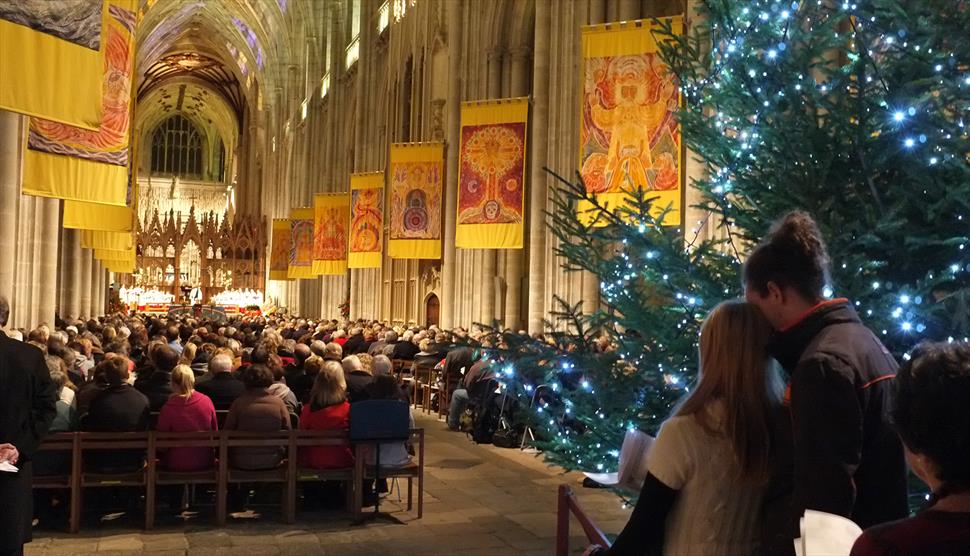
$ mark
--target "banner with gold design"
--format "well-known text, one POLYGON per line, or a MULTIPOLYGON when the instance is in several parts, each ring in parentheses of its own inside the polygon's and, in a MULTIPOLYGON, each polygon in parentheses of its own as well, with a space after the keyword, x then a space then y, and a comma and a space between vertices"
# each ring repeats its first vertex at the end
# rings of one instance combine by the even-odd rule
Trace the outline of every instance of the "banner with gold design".
POLYGON ((347 192, 316 194, 314 198, 314 219, 313 274, 318 275, 342 275, 346 273, 347 263, 348 228, 350 220, 350 200, 347 192))
POLYGON ((89 130, 97 130, 102 123, 102 91, 106 29, 109 18, 107 2, 90 0, 50 1, 34 0, 30 1, 15 0, 0 2, 0 109, 55 121, 89 130))
POLYGON ((287 276, 291 279, 308 279, 314 277, 313 269, 314 217, 314 208, 295 208, 290 211, 291 242, 289 255, 287 276))
POLYGON ((381 268, 382 264, 383 223, 384 207, 384 172, 356 173, 350 176, 350 238, 348 260, 348 268, 381 268))
POLYGON ((272 242, 271 240, 269 280, 288 280, 288 271, 291 243, 291 227, 289 219, 273 219, 272 226, 272 242))
POLYGON ((519 249, 523 247, 524 225, 524 190, 528 110, 528 98, 515 98, 462 103, 456 233, 456 247, 463 248, 506 249, 519 249))
POLYGON ((107 15, 105 28, 102 104, 100 127, 93 131, 41 118, 30 118, 23 170, 22 192, 31 195, 122 206, 128 204, 129 165, 130 155, 129 145, 134 55, 135 12, 132 0, 112 0, 106 4, 107 15))
MULTIPOLYGON (((660 28, 651 21, 639 20, 585 27, 582 31, 582 44, 580 140, 580 169, 588 192, 596 195, 599 202, 615 207, 625 203, 629 192, 642 187, 653 201, 652 211, 656 215, 669 206, 671 210, 664 220, 664 225, 680 225, 682 218, 684 151, 681 142, 680 126, 674 117, 682 100, 675 77, 660 58, 654 30, 660 28)), ((670 18, 674 33, 683 33, 682 17, 670 18)), ((578 209, 580 214, 595 217, 588 202, 580 202, 578 209)))
POLYGON ((443 143, 408 143, 391 145, 388 178, 390 182, 390 219, 388 235, 388 256, 399 259, 437 259, 441 258, 443 157, 443 143))

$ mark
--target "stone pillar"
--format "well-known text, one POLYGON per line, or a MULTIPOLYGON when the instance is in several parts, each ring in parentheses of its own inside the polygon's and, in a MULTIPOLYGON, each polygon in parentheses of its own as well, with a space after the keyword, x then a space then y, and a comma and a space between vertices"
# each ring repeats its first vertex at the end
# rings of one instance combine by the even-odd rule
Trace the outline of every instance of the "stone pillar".
MULTIPOLYGON (((482 302, 480 308, 480 317, 483 324, 491 326, 497 318, 496 307, 500 304, 497 299, 499 292, 496 286, 496 272, 498 251, 494 249, 482 250, 481 280, 480 285, 482 292, 482 302)), ((502 98, 502 73, 504 52, 499 46, 489 50, 487 54, 487 69, 486 98, 491 99, 502 98)))
POLYGON ((21 116, 10 112, 0 110, 0 296, 6 297, 12 305, 16 301, 13 299, 16 265, 20 172, 20 158, 22 145, 21 136, 21 116))
POLYGON ((541 332, 546 311, 545 302, 546 231, 545 226, 545 214, 548 183, 543 167, 548 154, 547 129, 549 113, 549 50, 551 15, 551 0, 536 0, 533 72, 532 138, 532 151, 530 165, 531 189, 528 207, 529 219, 529 274, 528 329, 530 333, 541 332))
MULTIPOLYGON (((505 267, 505 280, 506 284, 503 327, 516 330, 522 326, 522 317, 521 313, 522 297, 521 287, 524 256, 524 249, 506 250, 505 267)), ((510 53, 511 62, 510 89, 510 95, 514 97, 525 96, 529 94, 529 57, 531 53, 527 47, 513 48, 510 53)), ((533 146, 539 141, 533 140, 533 146)), ((525 189, 530 190, 531 186, 525 189)))
POLYGON ((91 310, 92 306, 92 275, 93 252, 87 249, 82 249, 78 271, 79 279, 79 297, 78 316, 89 320, 92 316, 91 310))
POLYGON ((37 324, 46 323, 53 327, 55 320, 55 313, 57 302, 58 247, 60 216, 60 199, 36 198, 37 213, 39 217, 35 223, 34 231, 39 249, 33 264, 37 267, 39 280, 32 285, 37 291, 35 296, 37 300, 35 320, 37 324))
POLYGON ((447 4, 448 68, 448 89, 445 108, 446 139, 447 143, 445 201, 445 223, 442 270, 441 325, 445 330, 455 326, 455 270, 456 253, 455 241, 458 177, 457 173, 460 130, 461 74, 461 57, 460 46, 462 38, 462 15, 463 3, 454 2, 447 4))
POLYGON ((102 271, 100 262, 92 257, 91 269, 90 288, 90 301, 89 318, 96 318, 102 314, 102 310, 100 304, 100 298, 101 276, 102 271))
POLYGON ((619 0, 618 16, 620 21, 625 21, 640 19, 640 0, 619 0))

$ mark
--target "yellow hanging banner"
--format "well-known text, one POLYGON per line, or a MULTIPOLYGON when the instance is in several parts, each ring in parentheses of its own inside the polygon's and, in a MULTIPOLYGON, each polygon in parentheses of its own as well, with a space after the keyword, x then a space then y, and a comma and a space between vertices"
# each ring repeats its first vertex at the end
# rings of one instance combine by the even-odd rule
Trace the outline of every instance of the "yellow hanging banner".
MULTIPOLYGON (((682 101, 676 78, 660 58, 655 31, 659 28, 656 22, 638 20, 585 27, 582 31, 582 67, 580 73, 581 100, 580 121, 580 170, 588 192, 595 195, 598 202, 614 209, 627 204, 630 192, 642 187, 653 203, 650 211, 656 216, 670 206, 663 223, 670 226, 680 225, 682 219, 684 152, 681 141, 681 132, 676 113, 682 101)), ((589 202, 582 201, 577 208, 581 218, 590 222, 597 215, 589 202)), ((670 17, 673 33, 683 33, 682 17, 670 17)))
POLYGON ((384 172, 356 173, 350 176, 350 236, 348 260, 348 268, 382 268, 382 258, 384 201, 384 172))
POLYGON ((102 125, 102 91, 106 28, 109 17, 107 3, 102 1, 80 2, 13 2, 0 3, 0 109, 43 118, 95 131, 102 125))
POLYGON ((290 210, 291 243, 289 255, 287 276, 291 279, 308 279, 314 277, 313 268, 313 247, 314 237, 313 233, 315 213, 313 208, 295 208, 290 210))
POLYGON ((462 103, 456 232, 456 248, 519 249, 523 247, 524 225, 524 192, 528 110, 528 98, 516 98, 462 103))
POLYGON ((270 259, 269 280, 288 280, 288 269, 291 245, 291 227, 289 219, 273 219, 272 228, 272 239, 270 255, 270 259))
POLYGON ((129 207, 65 200, 63 211, 63 227, 68 228, 109 232, 132 232, 134 228, 134 211, 129 207))
POLYGON ((347 232, 350 219, 350 199, 347 192, 335 193, 316 194, 314 198, 314 226, 313 271, 314 275, 342 275, 346 273, 347 267, 347 253, 348 237, 347 232))
POLYGON ((80 230, 80 244, 82 248, 97 249, 107 249, 119 251, 129 250, 133 248, 134 242, 132 233, 124 232, 110 232, 87 230, 80 230))
POLYGON ((135 262, 136 256, 134 249, 124 250, 96 249, 94 251, 94 257, 99 260, 118 261, 129 261, 133 263, 135 262))
POLYGON ((388 256, 399 259, 441 259, 443 156, 443 143, 409 143, 405 144, 392 144, 390 148, 390 165, 388 178, 390 182, 389 207, 390 219, 388 235, 388 256))
POLYGON ((131 88, 134 58, 135 11, 132 0, 111 0, 107 5, 108 16, 105 28, 102 110, 102 116, 99 129, 92 131, 45 119, 30 118, 26 149, 24 155, 22 190, 24 194, 122 206, 128 204, 129 129, 131 110, 131 88))

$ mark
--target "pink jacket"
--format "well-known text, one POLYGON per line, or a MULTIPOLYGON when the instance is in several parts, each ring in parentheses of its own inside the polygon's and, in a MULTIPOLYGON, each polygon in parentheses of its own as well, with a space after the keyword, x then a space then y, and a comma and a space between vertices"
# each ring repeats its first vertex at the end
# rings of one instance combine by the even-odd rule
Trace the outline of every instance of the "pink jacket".
MULTIPOLYGON (((194 390, 188 398, 176 395, 171 396, 161 409, 156 430, 167 432, 186 432, 218 430, 218 426, 215 408, 209 397, 194 390)), ((190 448, 171 448, 162 455, 162 468, 173 471, 197 471, 211 468, 215 462, 213 450, 205 448, 190 448)))

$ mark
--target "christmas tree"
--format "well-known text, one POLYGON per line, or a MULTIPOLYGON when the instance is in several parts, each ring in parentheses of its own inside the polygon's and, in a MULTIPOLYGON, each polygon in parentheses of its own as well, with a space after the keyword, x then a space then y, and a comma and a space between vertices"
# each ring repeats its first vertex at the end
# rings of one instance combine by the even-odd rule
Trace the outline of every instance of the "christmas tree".
POLYGON ((569 469, 614 471, 625 430, 636 427, 653 434, 696 376, 698 330, 705 313, 720 301, 742 295, 739 273, 745 252, 764 235, 774 219, 795 208, 812 213, 826 238, 833 263, 832 295, 852 299, 862 319, 899 358, 918 341, 963 338, 970 335, 970 261, 966 251, 970 193, 970 33, 970 3, 961 0, 781 1, 705 0, 685 35, 676 35, 662 19, 662 58, 679 81, 684 102, 678 115, 685 144, 706 169, 704 177, 692 181, 709 222, 720 231, 699 239, 690 222, 681 230, 662 225, 664 208, 653 206, 650 191, 632 190, 626 206, 604 206, 588 193, 581 179, 560 179, 548 220, 568 269, 594 272, 601 281, 602 309, 589 315, 566 303, 550 319, 544 340, 505 333, 500 356, 506 387, 529 407, 528 420, 548 461, 569 469), (576 214, 579 202, 590 202, 590 213, 576 214))

